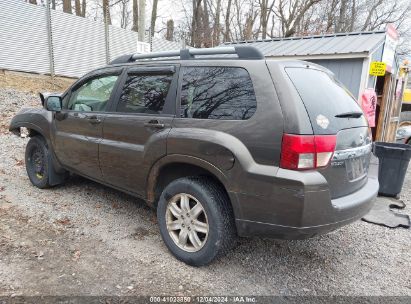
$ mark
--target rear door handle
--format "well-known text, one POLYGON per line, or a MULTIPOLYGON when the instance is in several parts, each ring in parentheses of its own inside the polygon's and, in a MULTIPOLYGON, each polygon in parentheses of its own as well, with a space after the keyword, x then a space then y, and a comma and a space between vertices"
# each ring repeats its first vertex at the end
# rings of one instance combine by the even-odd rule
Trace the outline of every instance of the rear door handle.
POLYGON ((101 123, 101 120, 95 115, 94 115, 87 117, 87 118, 90 124, 94 124, 93 125, 101 123))
POLYGON ((149 122, 145 123, 144 124, 145 127, 147 127, 161 129, 165 127, 165 124, 162 123, 157 120, 150 120, 149 122))

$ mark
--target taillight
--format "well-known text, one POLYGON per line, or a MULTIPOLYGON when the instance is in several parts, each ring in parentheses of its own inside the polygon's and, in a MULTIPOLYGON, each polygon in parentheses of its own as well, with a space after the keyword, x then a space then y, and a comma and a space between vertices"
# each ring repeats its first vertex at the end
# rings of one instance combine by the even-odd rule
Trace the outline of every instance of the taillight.
POLYGON ((335 150, 336 140, 336 135, 302 135, 284 134, 282 140, 282 145, 280 165, 281 168, 295 170, 304 170, 325 167, 329 164, 335 150))

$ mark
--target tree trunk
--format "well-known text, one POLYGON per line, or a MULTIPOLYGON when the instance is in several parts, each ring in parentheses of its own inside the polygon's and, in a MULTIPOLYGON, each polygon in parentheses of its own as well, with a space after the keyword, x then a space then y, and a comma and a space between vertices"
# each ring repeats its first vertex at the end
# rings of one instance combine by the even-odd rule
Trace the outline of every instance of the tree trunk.
POLYGON ((51 7, 54 11, 56 8, 56 0, 52 0, 51 3, 51 7))
POLYGON ((82 10, 81 14, 83 14, 80 16, 85 17, 86 15, 86 0, 82 0, 82 10))
POLYGON ((347 6, 347 0, 342 0, 340 6, 339 14, 339 18, 336 27, 335 32, 343 32, 345 22, 347 6))
POLYGON ((71 0, 63 0, 63 12, 67 13, 72 14, 72 9, 71 0))
POLYGON ((102 5, 103 3, 103 16, 105 24, 111 25, 111 18, 110 13, 109 0, 103 0, 102 5))
POLYGON ((205 47, 211 47, 213 43, 212 41, 212 37, 210 25, 208 9, 207 0, 204 0, 203 2, 204 10, 202 15, 203 27, 203 35, 204 35, 202 40, 204 48, 205 47))
POLYGON ((139 14, 138 5, 138 0, 133 0, 133 23, 132 30, 136 32, 138 32, 138 12, 139 14))
POLYGON ((155 25, 157 17, 157 12, 158 0, 153 0, 152 12, 151 17, 151 23, 150 28, 151 36, 154 36, 155 29, 155 25))
POLYGON ((198 48, 199 40, 198 38, 200 34, 199 31, 199 19, 200 15, 199 12, 201 9, 201 1, 203 0, 192 0, 193 8, 193 13, 191 25, 191 45, 198 48))
POLYGON ((230 40, 230 16, 231 6, 232 0, 228 0, 227 9, 226 11, 225 24, 224 42, 226 42, 230 40))
POLYGON ((122 8, 121 17, 121 28, 126 29, 128 21, 127 6, 128 3, 127 0, 122 0, 121 3, 121 10, 122 8))
POLYGON ((353 2, 352 1, 351 14, 351 18, 350 22, 349 31, 352 32, 354 31, 354 27, 356 18, 357 11, 356 13, 356 0, 352 0, 353 2))
POLYGON ((262 29, 262 39, 266 39, 267 31, 267 22, 268 24, 267 15, 267 4, 268 0, 264 0, 262 1, 261 2, 261 12, 260 21, 262 29))
POLYGON ((31 4, 33 4, 37 5, 37 0, 29 0, 28 2, 31 4))
POLYGON ((174 32, 174 23, 173 19, 171 19, 167 21, 167 27, 165 39, 171 41, 173 40, 174 32))
POLYGON ((76 16, 80 16, 82 15, 81 10, 81 5, 80 0, 75 0, 75 12, 76 16))
POLYGON ((219 44, 220 42, 220 16, 221 4, 221 0, 217 0, 217 4, 216 9, 214 26, 213 35, 213 45, 215 46, 219 44))

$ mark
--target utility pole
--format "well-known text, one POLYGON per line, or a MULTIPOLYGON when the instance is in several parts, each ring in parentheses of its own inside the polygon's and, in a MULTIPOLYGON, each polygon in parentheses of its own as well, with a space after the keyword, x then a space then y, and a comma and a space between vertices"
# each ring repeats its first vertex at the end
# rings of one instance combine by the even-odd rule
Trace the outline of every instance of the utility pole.
POLYGON ((138 24, 138 41, 143 42, 145 41, 145 14, 146 4, 146 0, 137 0, 139 1, 138 24))
POLYGON ((50 0, 46 0, 46 8, 47 28, 48 43, 49 55, 49 59, 50 73, 53 84, 54 86, 54 76, 55 72, 54 61, 53 42, 52 37, 52 28, 51 19, 50 4, 50 0))
POLYGON ((106 63, 109 64, 110 62, 110 52, 109 33, 109 21, 108 23, 109 15, 109 11, 108 2, 104 5, 107 5, 106 9, 104 10, 103 11, 105 15, 104 18, 104 27, 105 41, 105 45, 106 63))

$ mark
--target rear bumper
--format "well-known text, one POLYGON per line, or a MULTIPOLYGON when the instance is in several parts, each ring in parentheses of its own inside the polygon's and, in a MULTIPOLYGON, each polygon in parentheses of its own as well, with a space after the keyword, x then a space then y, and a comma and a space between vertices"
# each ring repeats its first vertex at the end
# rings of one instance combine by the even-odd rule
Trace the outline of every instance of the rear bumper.
MULTIPOLYGON (((271 183, 272 191, 263 195, 253 195, 241 193, 236 193, 237 200, 240 206, 241 216, 236 219, 237 229, 240 236, 260 236, 284 239, 304 239, 329 232, 359 219, 370 210, 378 193, 379 186, 376 171, 375 164, 371 164, 369 176, 365 185, 354 193, 335 199, 331 199, 327 183, 320 173, 316 172, 299 174, 285 172, 283 177, 288 179, 299 176, 297 185, 275 187, 278 181, 271 183)), ((278 173, 277 178, 282 176, 281 168, 278 173)))

